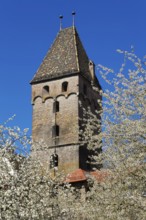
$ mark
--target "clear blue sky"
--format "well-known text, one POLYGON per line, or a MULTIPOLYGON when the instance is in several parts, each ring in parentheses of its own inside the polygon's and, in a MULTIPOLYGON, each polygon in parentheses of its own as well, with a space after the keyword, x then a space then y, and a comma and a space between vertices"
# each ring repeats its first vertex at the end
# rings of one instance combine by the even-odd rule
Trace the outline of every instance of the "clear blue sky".
MULTIPOLYGON (((74 9, 76 12, 76 26, 81 39, 88 55, 96 64, 102 64, 109 67, 118 68, 120 61, 122 62, 122 57, 116 53, 116 49, 122 49, 126 50, 130 49, 131 45, 134 45, 136 53, 140 56, 146 55, 146 0, 62 0, 1 0, 0 3, 0 84, 0 123, 4 122, 10 117, 16 113, 16 117, 13 123, 23 128, 28 127, 31 129, 32 114, 31 97, 31 87, 29 83, 38 68, 48 49, 51 45, 59 30, 59 20, 58 18, 60 14, 64 14, 63 27, 67 27, 72 25, 72 18, 71 13, 74 9)), ((104 86, 103 82, 100 83, 104 86)))

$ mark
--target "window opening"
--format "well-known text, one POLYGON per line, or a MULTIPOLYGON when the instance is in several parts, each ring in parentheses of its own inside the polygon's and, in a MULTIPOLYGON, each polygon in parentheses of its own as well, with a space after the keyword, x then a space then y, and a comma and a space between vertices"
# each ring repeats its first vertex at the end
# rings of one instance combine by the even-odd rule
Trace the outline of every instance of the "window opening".
POLYGON ((53 105, 53 111, 54 113, 59 112, 60 106, 58 101, 55 101, 53 105))
POLYGON ((62 92, 66 92, 68 88, 68 82, 63 82, 62 85, 62 92))
POLYGON ((49 93, 49 86, 44 86, 43 89, 44 94, 45 93, 49 93))
POLYGON ((45 92, 49 93, 49 86, 44 86, 43 88, 45 92))
POLYGON ((55 153, 51 155, 50 158, 50 169, 56 167, 58 167, 58 155, 55 153))
POLYGON ((54 125, 52 128, 52 135, 53 139, 54 137, 58 137, 59 135, 59 126, 58 125, 54 125))

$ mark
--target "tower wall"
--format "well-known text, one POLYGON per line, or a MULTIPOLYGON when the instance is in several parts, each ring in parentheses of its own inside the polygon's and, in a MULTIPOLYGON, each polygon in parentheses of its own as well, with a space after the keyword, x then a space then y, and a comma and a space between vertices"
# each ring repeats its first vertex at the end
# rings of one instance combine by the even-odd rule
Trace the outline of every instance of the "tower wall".
POLYGON ((75 169, 79 168, 79 147, 78 143, 79 139, 79 111, 78 102, 79 80, 79 76, 71 76, 71 77, 53 80, 32 85, 32 93, 33 115, 32 136, 34 144, 34 152, 35 150, 35 145, 44 145, 44 150, 42 146, 42 151, 37 151, 37 159, 39 156, 41 160, 49 166, 50 161, 50 157, 54 151, 58 154, 59 159, 59 163, 58 168, 61 170, 71 171, 75 169), (59 136, 53 138, 53 129, 54 124, 59 126, 59 136), (67 91, 62 91, 62 83, 68 82, 67 91), (54 111, 54 103, 57 101, 59 104, 59 111, 54 111), (44 91, 44 87, 49 88, 48 91, 44 91))
MULTIPOLYGON (((61 145, 56 147, 56 153, 58 156, 58 164, 57 171, 64 172, 62 173, 68 174, 68 173, 73 171, 79 168, 79 144, 71 144, 67 145, 61 145)), ((37 150, 32 151, 32 156, 36 158, 37 160, 43 164, 44 170, 50 170, 51 172, 50 165, 50 158, 52 154, 53 156, 54 151, 54 147, 52 148, 48 148, 46 147, 45 149, 36 151, 37 150)))
MULTIPOLYGON (((94 91, 92 87, 93 83, 101 89, 98 81, 95 75, 95 66, 93 62, 89 60, 75 27, 75 26, 60 30, 53 44, 43 60, 31 82, 32 88, 32 101, 33 109, 32 136, 34 144, 33 150, 34 148, 33 154, 43 162, 44 166, 49 170, 50 158, 58 158, 58 165, 57 163, 58 169, 67 173, 79 168, 87 170, 87 163, 89 152, 86 145, 84 146, 80 146, 79 141, 79 133, 83 126, 88 116, 83 114, 83 107, 86 111, 90 107, 92 113, 96 115, 100 120, 100 115, 97 115, 96 110, 100 110, 96 99, 102 99, 98 91, 94 91), (40 146, 39 150, 36 152, 37 147, 40 146), (79 101, 83 104, 80 106, 79 101)), ((99 133, 95 130, 95 135, 99 133)))

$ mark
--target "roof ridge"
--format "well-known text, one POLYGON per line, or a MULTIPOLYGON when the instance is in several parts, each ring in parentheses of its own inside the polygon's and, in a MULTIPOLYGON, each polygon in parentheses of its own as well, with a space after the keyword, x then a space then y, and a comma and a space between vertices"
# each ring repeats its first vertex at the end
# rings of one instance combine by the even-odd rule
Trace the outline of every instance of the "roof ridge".
POLYGON ((73 25, 73 29, 74 33, 73 32, 74 36, 74 42, 75 46, 76 58, 78 71, 80 72, 79 59, 79 55, 78 57, 79 53, 78 55, 77 42, 76 36, 77 32, 76 29, 73 25))

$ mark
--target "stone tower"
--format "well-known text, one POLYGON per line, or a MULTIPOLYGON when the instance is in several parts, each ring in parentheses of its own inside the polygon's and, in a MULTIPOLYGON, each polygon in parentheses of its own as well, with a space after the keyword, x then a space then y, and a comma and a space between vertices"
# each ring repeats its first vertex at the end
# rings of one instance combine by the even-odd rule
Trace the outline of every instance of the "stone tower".
POLYGON ((64 169, 65 173, 71 172, 79 168, 86 170, 87 168, 87 164, 88 152, 85 146, 80 146, 79 141, 79 131, 83 123, 78 119, 83 117, 82 107, 86 108, 90 106, 94 114, 97 107, 97 99, 101 99, 100 94, 92 89, 92 85, 100 89, 101 89, 100 85, 95 75, 94 65, 92 61, 90 61, 84 49, 76 29, 74 26, 60 30, 53 44, 44 59, 31 82, 32 88, 33 121, 32 126, 32 136, 34 143, 43 142, 45 147, 44 149, 40 150, 39 155, 42 161, 49 167, 57 166, 59 171, 64 169), (79 101, 83 102, 81 107, 79 101), (52 164, 52 160, 54 164, 52 164))

